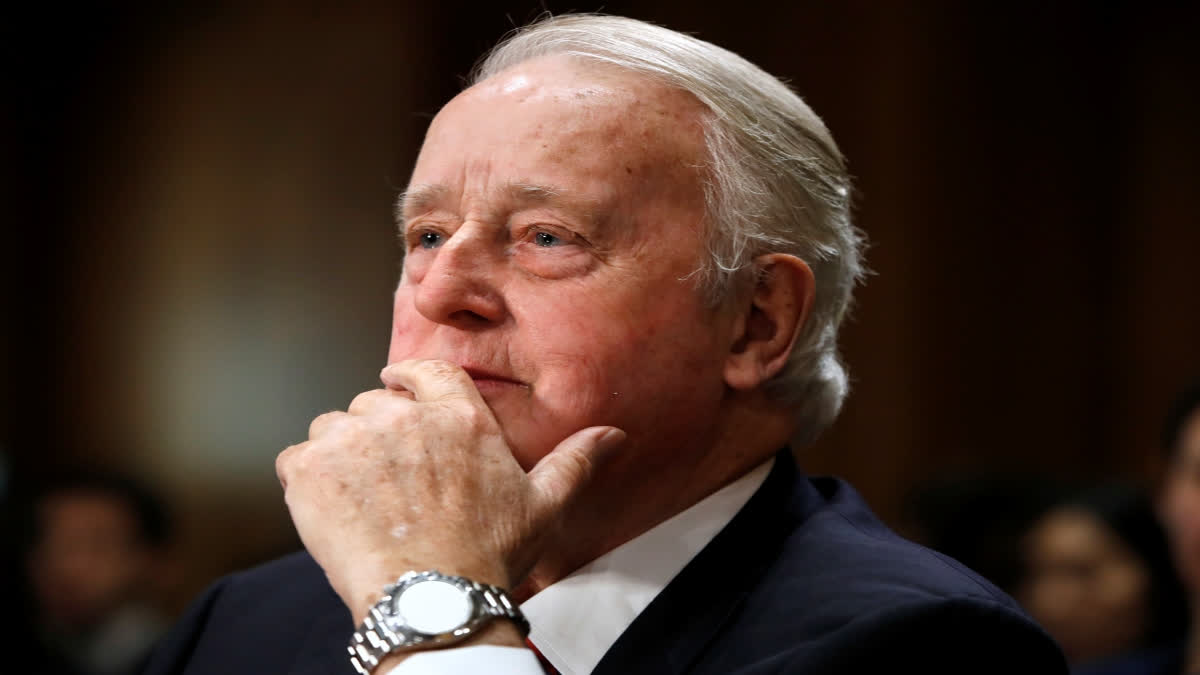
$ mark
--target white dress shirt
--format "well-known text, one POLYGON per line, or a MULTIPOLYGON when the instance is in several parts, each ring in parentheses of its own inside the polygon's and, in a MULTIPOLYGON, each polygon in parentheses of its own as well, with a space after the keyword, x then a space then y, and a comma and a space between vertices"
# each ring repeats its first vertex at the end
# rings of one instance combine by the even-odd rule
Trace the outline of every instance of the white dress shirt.
MULTIPOLYGON (((730 522, 762 484, 774 463, 773 458, 682 512, 579 569, 530 598, 520 606, 531 625, 530 641, 562 675, 586 675, 592 672, 608 649, 671 580, 730 522)), ((479 645, 414 653, 387 675, 475 675, 484 671, 493 675, 542 675, 543 671, 533 651, 524 648, 479 645)))

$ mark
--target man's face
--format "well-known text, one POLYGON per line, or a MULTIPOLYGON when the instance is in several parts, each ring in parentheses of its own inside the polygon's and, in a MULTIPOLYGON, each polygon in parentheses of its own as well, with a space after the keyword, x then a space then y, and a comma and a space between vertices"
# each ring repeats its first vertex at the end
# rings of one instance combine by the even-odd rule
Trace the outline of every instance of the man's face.
POLYGON ((1178 572, 1192 593, 1200 593, 1200 411, 1193 413, 1182 429, 1174 462, 1168 470, 1164 488, 1162 504, 1163 517, 1178 572))
POLYGON ((498 419, 518 461, 528 469, 565 437, 589 425, 612 424, 629 433, 628 450, 658 448, 664 462, 672 449, 706 443, 723 393, 723 355, 728 354, 731 323, 702 303, 694 273, 704 256, 704 205, 700 166, 705 156, 700 103, 638 76, 553 57, 523 63, 462 93, 441 111, 429 129, 407 193, 401 227, 407 254, 395 301, 389 363, 409 358, 439 358, 464 366, 498 419))

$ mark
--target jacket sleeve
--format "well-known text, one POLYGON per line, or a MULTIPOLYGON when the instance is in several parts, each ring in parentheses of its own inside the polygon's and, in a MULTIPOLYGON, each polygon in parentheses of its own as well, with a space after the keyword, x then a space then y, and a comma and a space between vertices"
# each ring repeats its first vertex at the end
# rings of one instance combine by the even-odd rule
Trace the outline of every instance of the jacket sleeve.
POLYGON ((884 673, 895 672, 1048 675, 1066 675, 1068 669, 1060 649, 1044 631, 1024 615, 1006 606, 972 597, 901 605, 855 619, 838 631, 836 642, 815 654, 806 650, 793 656, 784 673, 884 673))
POLYGON ((207 627, 212 609, 229 582, 227 577, 214 583, 193 602, 184 615, 158 643, 146 663, 141 675, 173 675, 183 673, 192 653, 207 627))

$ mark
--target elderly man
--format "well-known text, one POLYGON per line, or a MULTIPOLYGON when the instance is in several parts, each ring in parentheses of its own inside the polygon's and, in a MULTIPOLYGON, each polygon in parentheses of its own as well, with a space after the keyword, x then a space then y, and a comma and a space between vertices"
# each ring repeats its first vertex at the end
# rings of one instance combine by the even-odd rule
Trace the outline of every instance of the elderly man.
POLYGON ((406 261, 395 297, 391 346, 382 388, 359 395, 346 410, 314 419, 306 442, 283 451, 276 464, 288 505, 307 552, 219 582, 203 597, 150 664, 150 673, 452 673, 835 673, 911 666, 941 672, 1063 672, 1057 648, 1005 595, 957 563, 900 539, 879 523, 847 484, 799 476, 786 445, 810 441, 834 419, 847 389, 835 337, 861 269, 859 237, 849 220, 849 180, 834 142, 817 116, 782 83, 729 51, 665 29, 618 17, 564 16, 527 27, 496 49, 481 66, 472 85, 444 107, 432 123, 398 211, 406 261))

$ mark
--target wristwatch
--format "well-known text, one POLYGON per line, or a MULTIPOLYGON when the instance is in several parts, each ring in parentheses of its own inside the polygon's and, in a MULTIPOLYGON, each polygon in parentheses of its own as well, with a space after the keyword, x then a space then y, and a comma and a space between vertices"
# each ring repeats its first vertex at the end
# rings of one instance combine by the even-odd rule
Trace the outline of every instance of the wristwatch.
POLYGON ((461 577, 444 575, 435 570, 420 572, 407 572, 395 582, 384 587, 382 597, 369 611, 367 616, 351 638, 348 648, 351 663, 360 675, 368 675, 389 652, 439 647, 457 642, 476 632, 494 618, 508 619, 516 623, 524 638, 529 632, 529 623, 503 589, 461 577))

